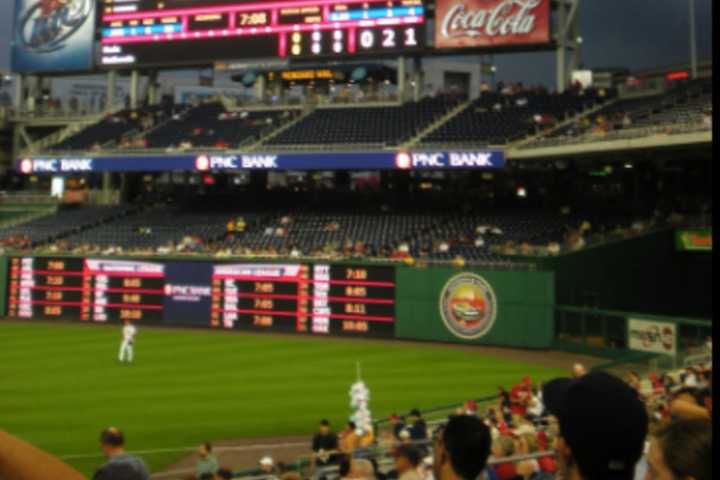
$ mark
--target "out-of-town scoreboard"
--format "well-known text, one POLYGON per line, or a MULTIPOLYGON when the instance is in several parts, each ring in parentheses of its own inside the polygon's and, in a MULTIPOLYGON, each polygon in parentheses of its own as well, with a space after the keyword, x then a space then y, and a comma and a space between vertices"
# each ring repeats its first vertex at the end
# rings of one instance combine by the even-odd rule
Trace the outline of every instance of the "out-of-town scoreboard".
POLYGON ((352 335, 382 337, 393 337, 395 324, 395 267, 306 263, 227 263, 155 261, 93 258, 33 257, 10 257, 8 276, 8 316, 17 318, 70 319, 99 323, 115 323, 126 320, 150 324, 185 325, 230 329, 263 330, 328 335, 352 335))

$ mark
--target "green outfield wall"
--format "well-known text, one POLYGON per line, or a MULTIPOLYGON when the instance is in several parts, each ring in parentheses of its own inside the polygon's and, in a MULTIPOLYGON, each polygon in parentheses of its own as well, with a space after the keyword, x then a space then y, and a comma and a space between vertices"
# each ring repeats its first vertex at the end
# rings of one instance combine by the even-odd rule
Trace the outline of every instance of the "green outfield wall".
MULTIPOLYGON (((146 261, 164 265, 166 276, 161 284, 151 278, 152 288, 144 285, 139 290, 151 288, 167 290, 170 286, 182 283, 210 287, 213 277, 201 275, 204 270, 228 265, 241 268, 246 265, 272 268, 287 264, 304 266, 311 280, 317 280, 318 271, 328 267, 331 283, 338 283, 330 293, 332 317, 328 334, 392 338, 414 340, 528 348, 549 348, 553 340, 554 274, 548 271, 475 269, 431 266, 423 267, 392 264, 365 263, 231 260, 174 258, 117 258, 93 257, 93 262, 127 261, 147 267, 146 261), (338 295, 366 295, 365 301, 345 297, 338 301, 338 295), (177 276, 177 272, 200 271, 197 276, 177 276), (345 288, 366 287, 366 290, 353 292, 345 288), (379 289, 382 284, 395 285, 390 289, 379 289), (347 281, 345 274, 356 279, 347 281)), ((80 289, 95 291, 95 277, 87 281, 87 288, 79 278, 89 268, 81 257, 67 256, 3 257, 0 263, 0 306, 4 315, 47 320, 81 320, 81 305, 67 305, 81 300, 80 289), (32 295, 32 314, 21 315, 17 302, 32 295), (34 274, 22 273, 20 265, 28 259, 34 262, 34 274), (31 278, 33 287, 21 287, 22 278, 31 278), (63 269, 68 270, 65 284, 60 284, 63 269), (9 305, 10 290, 15 299, 14 308, 9 305), (11 260, 16 270, 11 280, 11 260)), ((283 285, 285 292, 275 304, 281 316, 270 319, 255 310, 267 307, 263 295, 248 291, 248 280, 244 279, 240 289, 257 301, 252 306, 238 307, 247 309, 231 328, 284 333, 296 332, 313 334, 313 316, 306 321, 307 328, 301 329, 303 311, 315 315, 316 300, 288 304, 287 285, 283 285), (298 319, 287 319, 288 311, 298 313, 298 319), (285 307, 277 307, 281 301, 285 307)), ((156 289, 147 302, 164 305, 162 311, 144 311, 138 322, 154 325, 174 325, 223 328, 222 316, 213 324, 211 312, 223 300, 174 305, 168 294, 156 289), (190 308, 195 308, 193 315, 186 315, 190 308)), ((124 318, 134 318, 132 306, 119 307, 130 316, 122 317, 114 310, 97 322, 118 323, 124 318)), ((126 298, 110 292, 102 301, 111 304, 138 300, 129 288, 126 298)), ((85 313, 84 320, 93 321, 91 308, 85 313)), ((110 287, 122 288, 121 284, 112 279, 110 287)), ((322 295, 311 289, 310 298, 322 295)))
POLYGON ((399 267, 397 271, 397 313, 396 338, 407 339, 534 348, 548 348, 553 340, 554 273, 547 271, 461 270, 443 267, 435 267, 424 269, 399 267), (484 279, 494 291, 497 304, 497 315, 491 329, 482 337, 475 339, 465 339, 445 324, 442 309, 445 302, 441 297, 443 290, 449 282, 459 277, 461 281, 465 275, 472 279, 470 275, 476 275, 484 279))

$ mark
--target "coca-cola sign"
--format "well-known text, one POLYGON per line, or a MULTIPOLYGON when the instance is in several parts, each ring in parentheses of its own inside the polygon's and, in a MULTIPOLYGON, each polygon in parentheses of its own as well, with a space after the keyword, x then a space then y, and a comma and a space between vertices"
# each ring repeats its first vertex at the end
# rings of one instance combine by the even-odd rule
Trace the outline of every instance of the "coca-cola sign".
POLYGON ((489 48, 541 44, 550 42, 550 0, 437 0, 436 12, 435 48, 489 48))

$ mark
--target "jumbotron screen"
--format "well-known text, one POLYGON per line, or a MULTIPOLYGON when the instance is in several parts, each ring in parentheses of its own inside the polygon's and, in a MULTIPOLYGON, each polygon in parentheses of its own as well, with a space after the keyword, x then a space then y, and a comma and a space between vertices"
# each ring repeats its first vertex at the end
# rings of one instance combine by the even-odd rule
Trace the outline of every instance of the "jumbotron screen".
POLYGON ((103 0, 101 18, 101 44, 100 65, 107 68, 133 66, 156 66, 180 64, 208 64, 216 61, 237 59, 349 57, 387 53, 397 54, 421 50, 425 45, 425 11, 423 0, 317 0, 103 0))
POLYGON ((217 263, 192 261, 184 262, 83 258, 11 257, 8 274, 8 316, 17 318, 66 319, 100 323, 117 323, 128 320, 145 324, 199 326, 218 328, 292 332, 322 335, 345 335, 393 337, 395 324, 395 268, 383 266, 343 265, 311 263, 217 263))

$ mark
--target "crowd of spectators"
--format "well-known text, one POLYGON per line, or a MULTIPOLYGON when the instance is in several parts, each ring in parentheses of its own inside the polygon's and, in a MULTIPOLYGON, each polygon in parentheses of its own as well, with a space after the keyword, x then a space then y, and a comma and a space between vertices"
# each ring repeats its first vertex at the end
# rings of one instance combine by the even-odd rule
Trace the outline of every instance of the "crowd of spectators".
POLYGON ((79 236, 56 235, 45 240, 24 234, 0 236, 0 248, 21 251, 33 250, 39 253, 72 253, 82 255, 196 255, 223 258, 276 258, 369 259, 409 263, 440 260, 453 263, 509 261, 510 257, 533 257, 554 256, 610 241, 631 238, 668 226, 681 225, 688 219, 675 211, 667 215, 659 212, 647 218, 631 217, 584 217, 562 209, 558 214, 516 216, 499 214, 490 216, 443 214, 412 215, 386 212, 380 215, 334 215, 321 212, 269 214, 215 216, 204 233, 192 233, 181 224, 155 223, 149 217, 146 224, 127 216, 128 225, 132 224, 132 232, 125 227, 124 217, 118 220, 124 226, 111 236, 113 223, 105 223, 86 230, 79 236))
MULTIPOLYGON (((710 351, 702 362, 687 368, 643 376, 630 371, 625 379, 599 370, 587 373, 581 364, 574 365, 571 377, 556 379, 543 384, 526 377, 508 391, 501 387, 495 400, 481 409, 477 401, 467 401, 443 421, 429 424, 417 408, 405 416, 391 415, 385 427, 378 427, 377 439, 374 433, 358 434, 352 422, 339 433, 333 432, 330 422, 322 420, 311 444, 311 477, 323 479, 408 480, 662 480, 681 479, 710 480, 712 476, 712 362, 710 351), (382 463, 382 452, 389 452, 391 461, 382 463)), ((81 480, 83 476, 49 455, 0 431, 0 478, 81 480)), ((126 452, 123 432, 111 426, 100 434, 100 447, 107 461, 96 470, 92 480, 148 480, 150 476, 143 459, 126 452)), ((220 464, 209 442, 199 446, 195 471, 187 480, 208 480, 234 478, 238 476, 220 464)), ((251 478, 267 480, 300 480, 308 475, 264 455, 251 478)))

